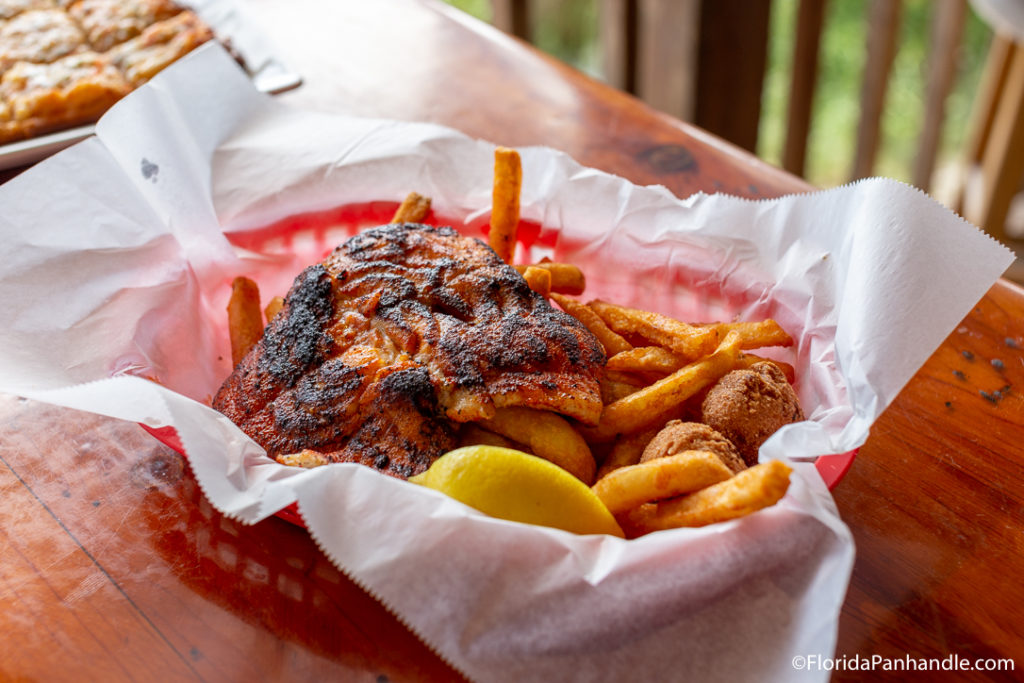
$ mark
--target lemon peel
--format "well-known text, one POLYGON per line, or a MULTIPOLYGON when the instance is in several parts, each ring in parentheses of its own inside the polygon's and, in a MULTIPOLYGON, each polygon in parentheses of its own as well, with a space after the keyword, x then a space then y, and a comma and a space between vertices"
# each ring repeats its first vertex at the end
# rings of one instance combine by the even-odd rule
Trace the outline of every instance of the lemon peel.
POLYGON ((623 538, 624 534, 613 516, 589 487, 563 469, 544 459, 513 449, 495 446, 477 445, 455 449, 441 456, 423 473, 410 477, 409 481, 441 492, 490 516, 508 520, 557 528, 579 534, 606 534, 623 538))

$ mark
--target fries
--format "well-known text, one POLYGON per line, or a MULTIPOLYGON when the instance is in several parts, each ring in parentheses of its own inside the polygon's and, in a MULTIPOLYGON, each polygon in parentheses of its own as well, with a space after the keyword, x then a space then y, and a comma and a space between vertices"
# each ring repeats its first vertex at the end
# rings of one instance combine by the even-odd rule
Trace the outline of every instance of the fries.
MULTIPOLYGON (((514 266, 533 290, 549 298, 588 329, 600 341, 607 355, 606 372, 599 380, 604 408, 597 426, 576 428, 559 416, 519 407, 499 409, 493 418, 480 423, 488 432, 464 432, 463 438, 474 438, 483 443, 493 442, 494 433, 524 445, 587 482, 594 478, 594 462, 588 443, 605 455, 592 490, 634 535, 680 526, 697 526, 734 518, 774 504, 787 490, 790 468, 776 461, 734 473, 722 458, 710 451, 692 450, 640 462, 644 449, 671 418, 681 414, 687 401, 734 369, 747 367, 767 359, 740 351, 793 344, 793 339, 775 320, 690 324, 664 315, 597 300, 585 304, 565 295, 580 295, 587 285, 582 271, 573 264, 544 261, 514 266)), ((520 160, 516 151, 499 147, 495 156, 490 245, 507 264, 512 262, 519 218, 520 160)), ((795 377, 792 365, 771 359, 791 383, 795 377)))
POLYGON ((552 285, 552 279, 550 271, 531 266, 529 266, 520 271, 530 288, 539 293, 546 298, 550 296, 552 285))
POLYGON ((505 437, 487 430, 475 423, 471 422, 464 424, 460 430, 459 439, 459 443, 460 447, 480 445, 493 446, 522 450, 524 447, 505 437))
POLYGON ((645 385, 641 382, 637 381, 630 377, 617 376, 612 378, 611 373, 607 373, 599 382, 602 400, 603 405, 607 405, 638 391, 645 385))
POLYGON ((790 346, 794 343, 792 338, 773 318, 758 322, 740 322, 703 324, 696 326, 703 329, 712 329, 723 335, 731 331, 738 331, 741 337, 740 348, 744 350, 772 346, 790 346))
POLYGON ((628 341, 608 327, 602 319, 590 308, 584 304, 565 296, 552 292, 551 298, 567 313, 578 319, 601 343, 604 347, 607 355, 613 355, 631 349, 632 345, 628 341))
MULTIPOLYGON (((681 357, 662 347, 636 347, 616 354, 608 358, 606 366, 608 370, 626 373, 636 373, 640 372, 668 374, 677 370, 685 365, 687 361, 681 357)), ((751 354, 739 353, 736 362, 736 368, 747 368, 758 362, 768 362, 773 364, 781 370, 791 384, 795 381, 795 370, 791 364, 751 354)), ((743 348, 742 338, 739 347, 743 348)))
POLYGON ((422 196, 415 192, 411 192, 405 198, 397 210, 392 219, 391 223, 418 223, 423 221, 430 212, 431 204, 431 198, 422 196))
POLYGON ((260 306, 260 296, 258 287, 254 281, 245 277, 236 277, 232 284, 232 290, 227 307, 229 333, 233 365, 237 365, 262 336, 264 328, 260 306))
POLYGON ((589 442, 607 442, 619 435, 633 433, 658 424, 663 424, 686 400, 733 368, 738 353, 739 333, 731 331, 714 352, 705 358, 685 366, 673 374, 619 400, 605 407, 598 426, 590 428, 584 428, 580 431, 589 442))
POLYGON ((666 348, 658 346, 648 346, 646 347, 636 347, 616 354, 608 359, 606 367, 610 370, 615 370, 629 372, 658 372, 667 374, 674 372, 685 365, 687 361, 666 348))
POLYGON ((492 210, 490 225, 489 244, 506 263, 511 263, 514 255, 516 236, 520 215, 520 193, 522 181, 521 161, 518 152, 513 149, 499 147, 495 150, 492 210))
POLYGON ((588 485, 593 484, 596 465, 588 445, 565 418, 551 412, 519 407, 505 407, 496 410, 494 417, 479 423, 486 429, 528 446, 534 454, 552 462, 566 470, 588 485))
POLYGON ((543 261, 537 263, 513 266, 522 273, 528 268, 540 268, 549 272, 551 277, 551 291, 563 294, 579 295, 585 290, 586 282, 583 272, 576 265, 543 261))
POLYGON ((617 469, 638 464, 646 447, 661 428, 653 428, 624 437, 616 441, 598 470, 596 477, 598 481, 617 469))
POLYGON ((636 335, 658 346, 662 346, 687 359, 694 359, 705 355, 715 348, 720 339, 720 331, 714 327, 697 327, 654 312, 643 311, 596 300, 588 304, 610 328, 621 335, 636 335))
POLYGON ((282 296, 274 296, 268 303, 264 310, 264 316, 268 324, 278 314, 283 306, 284 300, 282 296))
POLYGON ((613 514, 621 514, 642 504, 693 492, 729 479, 733 473, 716 454, 706 451, 687 451, 616 469, 601 479, 591 488, 613 514))
POLYGON ((655 531, 679 527, 695 527, 726 521, 747 515, 774 504, 783 497, 788 489, 791 468, 780 461, 772 460, 744 470, 723 481, 688 495, 651 505, 641 505, 624 514, 620 518, 630 537, 655 531))
MULTIPOLYGON (((503 404, 502 395, 492 396, 494 412, 468 414, 448 409, 453 420, 478 419, 457 426, 459 445, 489 445, 528 451, 557 465, 590 486, 630 537, 675 527, 707 525, 740 517, 776 503, 787 492, 791 468, 777 460, 748 468, 730 449, 746 436, 742 432, 727 438, 711 429, 704 392, 730 371, 767 361, 779 367, 792 384, 795 369, 788 363, 744 352, 756 348, 793 346, 794 340, 776 321, 688 323, 658 313, 632 308, 597 299, 585 304, 566 295, 580 296, 586 287, 585 275, 577 265, 544 259, 538 262, 513 265, 531 289, 554 302, 593 334, 605 350, 607 361, 599 381, 603 408, 598 419, 596 405, 588 420, 570 420, 556 413, 503 404), (697 412, 710 435, 702 441, 664 430, 669 420, 680 418, 693 422, 697 412), (642 457, 649 444, 658 438, 646 460, 642 457)), ((499 146, 495 151, 489 244, 505 263, 512 264, 520 218, 521 160, 517 151, 499 146)), ((238 364, 263 333, 256 283, 241 277, 235 279, 228 309, 233 361, 238 364)), ((391 218, 394 223, 421 223, 431 211, 431 199, 411 191, 391 218)), ((383 362, 377 347, 350 346, 336 357, 343 364, 373 373, 383 362)), ((279 456, 279 463, 313 468, 328 463, 327 456, 310 450, 279 456)), ((396 330, 391 339, 413 367, 415 346, 396 330)), ((274 296, 264 311, 268 323, 283 309, 283 298, 274 296)), ((736 404, 747 410, 746 392, 738 390, 736 404)), ((749 405, 764 405, 763 396, 756 396, 749 405)), ((772 415, 750 410, 759 419, 772 415)), ((733 405, 732 394, 720 404, 733 405)))

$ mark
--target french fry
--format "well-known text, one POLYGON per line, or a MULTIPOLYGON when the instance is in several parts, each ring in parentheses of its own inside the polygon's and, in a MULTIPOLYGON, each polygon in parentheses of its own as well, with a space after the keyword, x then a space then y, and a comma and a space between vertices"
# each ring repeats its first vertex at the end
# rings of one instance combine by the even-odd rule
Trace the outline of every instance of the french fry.
POLYGON ((604 477, 615 470, 624 467, 638 464, 643 452, 647 445, 660 430, 660 426, 617 439, 598 470, 596 477, 598 483, 604 477))
POLYGON ((567 420, 555 413, 515 406, 497 409, 493 418, 481 422, 481 427, 528 446, 534 454, 552 462, 566 470, 588 485, 593 484, 596 465, 588 445, 567 420))
POLYGON ((525 450, 526 447, 511 440, 505 437, 485 429, 476 423, 469 422, 463 425, 459 434, 459 442, 460 446, 473 446, 478 445, 495 446, 520 450, 525 450))
POLYGON ((621 514, 644 503, 670 498, 693 492, 729 479, 733 473, 716 454, 706 451, 687 451, 680 453, 616 469, 597 481, 592 488, 612 514, 621 514))
POLYGON ((762 357, 752 354, 741 353, 738 357, 737 362, 737 368, 748 368, 756 363, 763 362, 770 362, 781 370, 790 384, 795 383, 795 370, 794 366, 786 362, 762 357))
POLYGON ((636 372, 625 372, 605 369, 604 377, 610 380, 622 383, 634 385, 637 389, 641 388, 654 382, 647 380, 648 374, 636 372))
POLYGON ((516 236, 520 215, 520 195, 522 180, 521 160, 518 151, 499 146, 495 151, 493 188, 492 193, 492 211, 490 224, 489 245, 506 263, 511 263, 514 255, 516 236))
POLYGON ((405 198, 397 210, 392 219, 391 223, 418 223, 423 221, 430 212, 431 204, 431 198, 422 196, 415 192, 410 192, 405 198))
POLYGON ((280 311, 283 306, 284 300, 282 296, 274 296, 268 303, 264 310, 265 321, 266 320, 268 324, 280 311))
MULTIPOLYGON (((661 347, 634 347, 634 348, 617 354, 608 358, 605 369, 622 372, 650 372, 667 374, 675 371, 686 364, 686 360, 661 347)), ((737 358, 736 368, 748 368, 756 363, 763 362, 771 363, 781 370, 791 385, 795 380, 795 368, 789 363, 752 354, 740 353, 737 358)))
POLYGON ((781 461, 773 460, 746 469, 721 482, 685 496, 660 502, 655 505, 642 505, 620 516, 624 525, 630 529, 627 535, 632 536, 670 528, 703 526, 746 516, 778 502, 788 490, 791 468, 781 461))
POLYGON ((229 333, 233 364, 237 365, 248 352, 261 338, 264 330, 260 305, 260 296, 257 284, 247 277, 236 277, 232 284, 232 290, 227 307, 229 333))
POLYGON ((636 371, 626 372, 622 372, 609 370, 605 373, 612 377, 628 378, 627 381, 639 383, 641 388, 645 387, 665 378, 672 373, 636 371))
POLYGON ((607 405, 638 391, 643 388, 644 384, 634 382, 631 377, 628 382, 621 379, 616 379, 606 375, 599 380, 601 396, 603 405, 607 405))
POLYGON ((657 313, 624 307, 599 300, 595 300, 588 304, 610 328, 621 335, 636 335, 658 346, 662 346, 687 359, 694 359, 705 355, 715 348, 721 338, 719 331, 713 327, 696 327, 657 313))
POLYGON ((551 297, 565 312, 576 318, 600 341, 608 356, 616 354, 634 348, 628 341, 608 327, 600 317, 588 306, 566 296, 552 292, 551 297))
POLYGON ((550 271, 536 267, 530 266, 523 269, 521 272, 528 285, 532 289, 546 298, 550 296, 552 279, 550 271))
POLYGON ((766 319, 758 322, 751 322, 711 323, 696 325, 703 329, 715 329, 723 336, 729 332, 735 330, 740 332, 741 336, 740 348, 744 350, 772 346, 793 346, 794 340, 774 319, 766 319))
MULTIPOLYGON (((605 369, 623 372, 651 372, 668 374, 677 370, 688 362, 663 347, 634 347, 634 348, 617 354, 608 358, 605 369)), ((736 368, 747 368, 756 363, 763 362, 771 363, 780 369, 791 385, 795 380, 795 368, 789 363, 752 354, 740 353, 737 358, 736 368)))
POLYGON ((550 272, 551 276, 551 290, 562 294, 579 295, 585 290, 586 283, 584 274, 580 268, 572 264, 542 261, 538 263, 513 266, 522 274, 528 267, 541 268, 550 272))
POLYGON ((687 360, 660 346, 648 346, 646 347, 635 347, 612 356, 607 360, 606 369, 630 372, 654 372, 668 374, 674 372, 686 364, 687 360))
POLYGON ((587 441, 599 443, 614 440, 618 435, 634 433, 664 422, 679 409, 683 402, 704 387, 716 381, 734 367, 738 352, 739 332, 730 332, 715 351, 709 356, 685 366, 667 377, 604 407, 600 422, 596 427, 581 428, 581 433, 587 441))

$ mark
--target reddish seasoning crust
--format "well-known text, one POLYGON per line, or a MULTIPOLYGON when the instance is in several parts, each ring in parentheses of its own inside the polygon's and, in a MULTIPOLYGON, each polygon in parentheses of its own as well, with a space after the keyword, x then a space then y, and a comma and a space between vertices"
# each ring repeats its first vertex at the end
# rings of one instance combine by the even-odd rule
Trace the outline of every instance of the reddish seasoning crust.
POLYGON ((323 262, 301 272, 260 343, 240 362, 214 399, 214 407, 229 417, 274 457, 307 449, 324 453, 330 461, 359 462, 403 479, 426 469, 438 456, 455 446, 457 423, 488 418, 497 406, 516 405, 553 410, 592 425, 600 418, 601 404, 597 377, 606 359, 600 343, 574 318, 554 308, 481 241, 464 237, 452 229, 409 224, 393 224, 365 231, 339 247, 323 262))

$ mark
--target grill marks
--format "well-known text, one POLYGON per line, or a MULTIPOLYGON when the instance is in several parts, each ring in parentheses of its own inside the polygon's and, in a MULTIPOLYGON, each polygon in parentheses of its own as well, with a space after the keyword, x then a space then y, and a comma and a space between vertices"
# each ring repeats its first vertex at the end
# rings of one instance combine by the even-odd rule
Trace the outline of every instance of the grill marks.
POLYGON ((454 444, 455 422, 490 417, 496 405, 522 405, 555 410, 591 423, 597 420, 601 407, 596 375, 605 358, 599 343, 574 318, 554 309, 484 243, 460 236, 454 229, 396 223, 366 231, 337 248, 324 262, 307 268, 296 280, 280 314, 270 324, 261 343, 241 362, 215 397, 214 405, 275 456, 308 448, 325 453, 331 460, 359 462, 401 478, 417 473, 454 444))
POLYGON ((330 352, 334 341, 326 333, 334 312, 331 279, 322 265, 318 264, 305 269, 297 279, 288 296, 289 305, 286 316, 282 317, 283 324, 272 325, 266 330, 262 346, 264 350, 259 357, 258 367, 261 372, 268 374, 286 386, 291 386, 312 366, 323 361, 330 352))
POLYGON ((296 384, 293 391, 282 392, 273 403, 273 421, 277 431, 269 447, 276 451, 289 448, 293 434, 309 434, 305 448, 321 451, 333 450, 337 439, 353 432, 360 418, 359 401, 368 378, 360 372, 361 368, 347 366, 339 359, 332 359, 302 377, 296 384))

